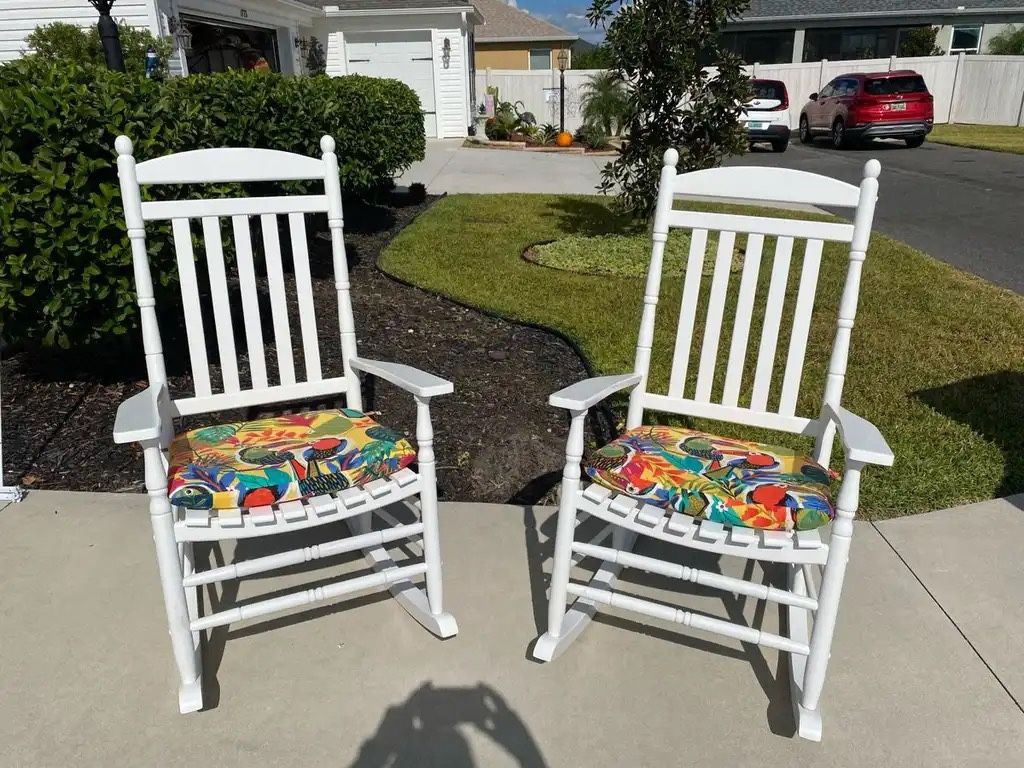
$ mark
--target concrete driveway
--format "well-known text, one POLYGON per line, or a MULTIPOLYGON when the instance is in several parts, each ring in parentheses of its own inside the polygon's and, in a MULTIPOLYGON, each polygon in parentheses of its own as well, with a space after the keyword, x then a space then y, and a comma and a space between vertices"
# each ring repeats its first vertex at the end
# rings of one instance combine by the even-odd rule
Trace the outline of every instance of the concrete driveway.
MULTIPOLYGON (((211 631, 205 645, 206 712, 178 715, 172 662, 144 495, 33 491, 23 502, 0 509, 0 617, 0 766, 330 766, 334 768, 559 768, 791 766, 1013 768, 1024 751, 1024 679, 1019 661, 1019 639, 1024 628, 1021 497, 857 527, 823 704, 826 730, 821 745, 794 739, 785 658, 776 652, 615 611, 604 613, 570 651, 551 664, 530 661, 526 649, 545 622, 545 574, 551 566, 552 509, 453 503, 441 505, 446 603, 459 621, 460 635, 442 643, 417 626, 387 595, 374 595, 211 631)), ((761 603, 627 570, 624 591, 778 632, 781 612, 761 603)), ((300 566, 222 585, 214 609, 365 568, 359 557, 323 561, 324 571, 300 566)), ((228 562, 344 536, 338 523, 307 531, 210 550, 200 558, 228 562)), ((644 539, 639 551, 739 577, 743 561, 675 551, 644 539)))
MULTIPOLYGON (((875 156, 883 165, 876 229, 906 242, 947 263, 1015 291, 1024 293, 1024 256, 1021 249, 1019 216, 1024 202, 1024 156, 952 147, 929 143, 909 151, 901 142, 876 142, 859 149, 836 151, 823 144, 807 146, 794 142, 785 154, 759 150, 726 160, 728 165, 764 165, 801 169, 859 183, 864 162, 875 156)), ((432 193, 486 193, 519 192, 594 194, 607 158, 463 148, 460 141, 429 142, 426 159, 402 176, 398 183, 424 182, 432 193)))

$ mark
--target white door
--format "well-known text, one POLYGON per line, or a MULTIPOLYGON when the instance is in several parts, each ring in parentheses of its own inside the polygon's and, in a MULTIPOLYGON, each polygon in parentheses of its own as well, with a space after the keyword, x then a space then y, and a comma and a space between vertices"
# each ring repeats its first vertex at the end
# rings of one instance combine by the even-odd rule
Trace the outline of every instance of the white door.
POLYGON ((416 31, 357 33, 345 34, 345 45, 349 73, 400 80, 413 89, 419 97, 423 111, 426 136, 437 137, 437 118, 436 114, 431 37, 429 30, 416 31))

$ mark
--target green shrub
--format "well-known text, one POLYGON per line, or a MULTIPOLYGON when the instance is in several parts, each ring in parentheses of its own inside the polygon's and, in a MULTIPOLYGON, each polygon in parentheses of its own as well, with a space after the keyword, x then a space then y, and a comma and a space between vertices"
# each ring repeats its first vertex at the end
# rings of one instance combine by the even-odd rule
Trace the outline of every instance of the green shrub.
MULTIPOLYGON (((62 22, 55 22, 35 29, 26 39, 26 44, 37 58, 62 64, 105 65, 103 49, 96 24, 88 28, 62 22)), ((149 30, 134 28, 123 20, 117 22, 126 72, 144 75, 147 50, 152 46, 157 54, 159 62, 157 77, 165 77, 167 73, 167 61, 174 51, 173 42, 168 38, 155 37, 149 30)))
MULTIPOLYGON (((368 192, 424 156, 425 140, 419 102, 415 92, 397 81, 360 77, 294 77, 239 71, 158 82, 97 67, 54 63, 30 57, 0 68, 0 332, 7 341, 33 340, 65 347, 128 333, 137 323, 130 250, 126 236, 115 165, 114 140, 121 132, 132 138, 139 161, 173 152, 212 146, 252 146, 319 155, 318 141, 325 132, 336 137, 342 186, 350 195, 368 192)), ((156 288, 167 292, 177 281, 169 239, 152 229, 148 238, 156 288)), ((181 194, 179 190, 158 188, 163 195, 181 194)))
POLYGON ((603 128, 595 124, 585 124, 576 130, 575 140, 584 145, 587 149, 596 150, 606 149, 609 146, 608 137, 603 128))

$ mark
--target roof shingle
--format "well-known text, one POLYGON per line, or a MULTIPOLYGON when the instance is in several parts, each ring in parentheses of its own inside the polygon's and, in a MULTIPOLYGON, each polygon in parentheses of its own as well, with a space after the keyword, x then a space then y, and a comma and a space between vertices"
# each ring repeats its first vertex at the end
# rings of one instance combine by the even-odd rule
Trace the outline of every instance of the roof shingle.
POLYGON ((548 22, 507 4, 504 0, 471 0, 483 18, 483 23, 476 25, 474 33, 477 42, 524 40, 577 40, 576 36, 548 22))
POLYGON ((998 10, 1024 8, 1024 0, 819 0, 810 3, 805 0, 751 0, 749 9, 739 18, 743 21, 753 21, 759 19, 791 18, 812 18, 820 16, 843 16, 852 17, 884 13, 947 12, 954 15, 961 8, 970 11, 998 10))
POLYGON ((379 10, 383 11, 409 9, 417 10, 439 8, 462 8, 473 5, 472 0, 304 0, 305 2, 322 7, 336 6, 343 11, 379 10))

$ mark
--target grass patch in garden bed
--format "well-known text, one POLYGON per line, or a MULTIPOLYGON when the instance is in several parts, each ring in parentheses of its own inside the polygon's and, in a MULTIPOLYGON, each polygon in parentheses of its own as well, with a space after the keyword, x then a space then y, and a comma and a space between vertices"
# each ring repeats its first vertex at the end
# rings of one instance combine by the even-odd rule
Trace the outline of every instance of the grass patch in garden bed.
POLYGON ((999 126, 968 124, 941 124, 934 127, 928 138, 933 142, 979 149, 1024 154, 1024 127, 999 126))
MULTIPOLYGON (((876 233, 866 262, 843 405, 878 425, 897 455, 894 469, 869 469, 863 488, 862 513, 876 520, 1024 491, 1024 357, 1024 298, 949 267, 904 244, 876 233)), ((530 195, 475 195, 446 197, 402 232, 383 253, 381 264, 388 271, 425 288, 505 316, 555 328, 574 340, 600 374, 631 371, 642 302, 643 279, 542 269, 520 257, 532 245, 565 237, 635 233, 634 224, 610 212, 608 200, 598 197, 530 195)), ((825 250, 797 413, 814 416, 819 408, 847 261, 844 247, 831 244, 825 250)), ((663 280, 651 369, 651 391, 666 389, 683 281, 671 278, 663 280)), ((794 253, 772 392, 778 398, 802 249, 794 253)), ((735 427, 729 434, 805 446, 801 438, 735 427)), ((544 402, 550 392, 521 389, 522 401, 544 402)), ((701 299, 694 339, 702 339, 706 303, 701 299)), ((730 328, 736 300, 731 298, 725 310, 725 329, 730 328)), ((745 395, 748 399, 753 359, 748 359, 745 395)), ((726 207, 687 202, 687 206, 718 210, 726 207)), ((732 275, 729 296, 735 298, 738 275, 732 275)), ((715 392, 719 391, 725 364, 720 362, 715 392)), ((719 358, 724 361, 729 345, 723 338, 719 358)), ((765 244, 766 261, 773 251, 770 237, 765 244)), ((806 217, 792 212, 777 212, 780 217, 806 217)), ((722 429, 721 425, 697 421, 697 425, 722 429)), ((755 312, 753 329, 759 328, 760 315, 755 312)), ((761 293, 768 272, 763 267, 761 293)))
MULTIPOLYGON (((645 232, 636 234, 584 236, 572 235, 529 248, 524 255, 527 260, 546 267, 585 274, 640 278, 645 277, 651 254, 651 240, 645 232)), ((689 232, 681 232, 666 243, 663 272, 665 276, 683 276, 690 245, 689 232)), ((735 248, 731 271, 738 271, 742 266, 742 250, 735 248)), ((705 261, 702 274, 713 273, 715 260, 709 257, 705 261)), ((715 253, 718 239, 717 235, 708 237, 708 253, 715 253)))

